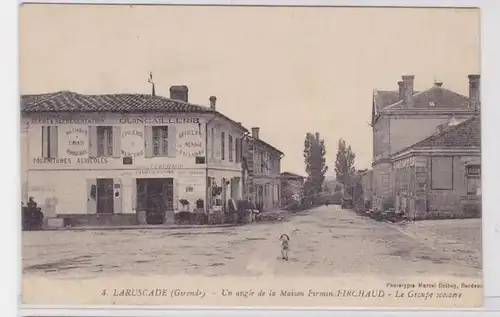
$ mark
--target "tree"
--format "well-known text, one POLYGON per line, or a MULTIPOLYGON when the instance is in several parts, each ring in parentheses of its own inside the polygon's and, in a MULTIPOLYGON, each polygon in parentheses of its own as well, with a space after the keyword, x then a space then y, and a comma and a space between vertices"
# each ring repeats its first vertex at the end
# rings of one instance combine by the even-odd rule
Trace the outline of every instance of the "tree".
POLYGON ((344 188, 350 187, 355 171, 354 162, 355 164, 355 155, 351 148, 351 145, 347 146, 345 140, 340 139, 338 144, 338 148, 336 156, 335 166, 336 178, 338 182, 345 186, 344 188))
POLYGON ((326 150, 324 142, 320 137, 320 135, 317 131, 315 134, 307 133, 305 137, 303 154, 306 167, 305 170, 308 175, 304 187, 304 191, 307 196, 320 193, 322 190, 323 184, 328 167, 325 160, 326 150))

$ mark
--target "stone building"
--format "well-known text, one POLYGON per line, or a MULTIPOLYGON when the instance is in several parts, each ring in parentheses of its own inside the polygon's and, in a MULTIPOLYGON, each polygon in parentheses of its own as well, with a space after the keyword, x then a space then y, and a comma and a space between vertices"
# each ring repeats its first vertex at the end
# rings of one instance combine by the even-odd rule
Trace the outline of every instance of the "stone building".
POLYGON ((303 189, 304 183, 306 178, 303 176, 289 172, 283 172, 280 174, 281 186, 281 201, 283 205, 288 204, 291 199, 300 199, 304 196, 303 189))
POLYGON ((394 181, 392 173, 392 155, 397 152, 422 140, 434 134, 437 127, 450 121, 461 122, 475 115, 480 110, 479 87, 479 75, 469 75, 469 96, 464 96, 444 88, 442 82, 437 82, 427 90, 421 91, 414 91, 414 75, 402 76, 402 81, 398 82, 398 90, 392 91, 375 90, 373 95, 372 110, 373 150, 372 176, 373 200, 374 207, 381 209, 385 201, 392 199, 394 194, 393 185, 394 181))
POLYGON ((413 220, 420 219, 479 217, 481 213, 481 148, 480 119, 478 115, 463 122, 442 127, 433 135, 413 145, 393 154, 391 159, 393 166, 395 202, 395 208, 413 220))
POLYGON ((259 138, 259 127, 253 127, 251 135, 246 135, 243 141, 243 151, 244 165, 247 171, 247 177, 245 181, 245 198, 255 203, 257 207, 265 211, 279 208, 281 197, 281 183, 280 178, 281 160, 284 155, 281 151, 259 138))
POLYGON ((21 142, 23 201, 32 195, 42 208, 46 218, 55 225, 68 224, 112 224, 171 223, 177 211, 207 212, 215 205, 225 205, 229 198, 240 199, 242 195, 241 141, 247 129, 216 110, 216 97, 210 97, 210 107, 188 103, 188 90, 186 86, 173 86, 170 90, 170 99, 152 94, 121 94, 87 95, 66 91, 34 95, 22 95, 21 100, 21 142))

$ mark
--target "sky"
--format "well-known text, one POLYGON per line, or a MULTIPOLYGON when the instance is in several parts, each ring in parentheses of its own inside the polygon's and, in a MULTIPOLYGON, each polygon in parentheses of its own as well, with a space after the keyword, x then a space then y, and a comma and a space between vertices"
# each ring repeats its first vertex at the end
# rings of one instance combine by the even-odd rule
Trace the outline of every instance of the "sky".
POLYGON ((20 93, 39 93, 66 90, 89 94, 112 93, 150 93, 149 72, 153 72, 157 95, 168 96, 171 85, 187 85, 189 89, 189 102, 209 106, 209 96, 217 95, 217 110, 248 127, 260 127, 260 138, 283 151, 282 170, 305 175, 302 153, 306 132, 319 132, 325 143, 327 152, 328 176, 333 176, 335 155, 339 138, 345 139, 356 154, 356 167, 360 169, 370 167, 372 158, 372 135, 370 125, 373 89, 397 90, 397 82, 403 74, 415 75, 415 91, 430 88, 435 80, 443 81, 444 88, 468 95, 468 74, 478 74, 480 69, 479 11, 474 9, 416 8, 264 7, 93 5, 65 5, 23 4, 20 11, 20 93))

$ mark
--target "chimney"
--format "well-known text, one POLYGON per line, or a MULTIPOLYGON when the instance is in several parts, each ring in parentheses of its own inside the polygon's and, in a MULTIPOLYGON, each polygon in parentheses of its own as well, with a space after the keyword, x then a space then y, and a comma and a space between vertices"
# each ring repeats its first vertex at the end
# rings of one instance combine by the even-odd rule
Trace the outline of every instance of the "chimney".
POLYGON ((182 86, 171 86, 170 89, 170 99, 180 100, 181 101, 188 102, 188 87, 184 85, 180 85, 182 86))
POLYGON ((470 75, 468 76, 469 80, 469 107, 479 111, 480 107, 480 75, 470 75))
POLYGON ((403 75, 402 77, 404 93, 403 99, 406 106, 412 106, 413 104, 414 84, 414 75, 403 75))
POLYGON ((210 96, 209 100, 210 102, 210 107, 212 110, 216 110, 216 100, 217 100, 216 96, 210 96))
POLYGON ((259 127, 252 127, 252 137, 256 139, 259 139, 259 127))
POLYGON ((402 81, 398 81, 399 93, 399 100, 403 100, 404 98, 404 88, 403 83, 402 81))

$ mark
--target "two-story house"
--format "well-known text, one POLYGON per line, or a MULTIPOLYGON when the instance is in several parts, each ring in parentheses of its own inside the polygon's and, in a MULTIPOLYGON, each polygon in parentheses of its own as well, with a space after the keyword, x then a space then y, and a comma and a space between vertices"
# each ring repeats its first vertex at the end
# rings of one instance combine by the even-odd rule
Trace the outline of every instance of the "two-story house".
POLYGON ((445 125, 451 122, 461 122, 475 115, 479 110, 479 75, 469 75, 469 96, 464 96, 444 88, 442 82, 437 82, 427 90, 421 91, 414 91, 414 75, 404 75, 398 85, 398 91, 387 91, 375 90, 373 95, 372 110, 373 150, 372 177, 373 199, 374 207, 382 208, 383 202, 394 197, 394 178, 392 174, 392 167, 391 158, 393 154, 422 140, 434 134, 438 126, 445 125))
POLYGON ((292 201, 296 201, 302 198, 304 193, 303 192, 303 188, 305 181, 306 177, 294 173, 288 172, 283 172, 280 174, 281 186, 281 200, 283 205, 287 205, 292 201))
POLYGON ((282 152, 259 138, 259 128, 253 126, 251 135, 247 135, 244 139, 243 150, 244 164, 247 170, 245 184, 245 198, 255 203, 257 207, 263 210, 271 210, 279 207, 281 198, 281 179, 280 181, 281 160, 284 155, 282 152))
POLYGON ((186 86, 173 86, 170 90, 170 99, 153 94, 121 94, 87 95, 66 91, 34 95, 22 95, 21 100, 21 143, 23 200, 32 195, 42 208, 46 218, 51 219, 53 224, 108 224, 171 223, 177 210, 208 212, 215 200, 239 199, 242 195, 242 167, 240 162, 241 140, 248 130, 216 110, 216 97, 210 97, 210 107, 188 103, 188 90, 186 86))

